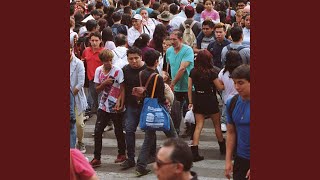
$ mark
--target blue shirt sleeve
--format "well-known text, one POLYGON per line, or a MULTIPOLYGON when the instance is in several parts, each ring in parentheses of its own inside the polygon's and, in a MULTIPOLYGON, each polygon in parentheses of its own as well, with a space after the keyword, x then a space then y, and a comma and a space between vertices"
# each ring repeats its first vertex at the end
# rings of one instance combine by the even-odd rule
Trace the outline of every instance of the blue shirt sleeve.
POLYGON ((194 54, 192 48, 189 47, 189 49, 188 47, 182 58, 182 62, 194 62, 194 54))

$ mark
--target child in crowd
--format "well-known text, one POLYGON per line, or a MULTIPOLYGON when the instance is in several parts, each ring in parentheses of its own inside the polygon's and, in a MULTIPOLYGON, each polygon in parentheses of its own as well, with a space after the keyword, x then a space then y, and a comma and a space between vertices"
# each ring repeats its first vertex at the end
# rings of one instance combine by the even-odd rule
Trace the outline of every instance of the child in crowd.
POLYGON ((219 14, 215 9, 214 11, 215 1, 213 0, 205 0, 204 3, 205 10, 201 13, 201 24, 204 20, 208 19, 212 20, 214 24, 218 23, 220 22, 220 18, 219 14))

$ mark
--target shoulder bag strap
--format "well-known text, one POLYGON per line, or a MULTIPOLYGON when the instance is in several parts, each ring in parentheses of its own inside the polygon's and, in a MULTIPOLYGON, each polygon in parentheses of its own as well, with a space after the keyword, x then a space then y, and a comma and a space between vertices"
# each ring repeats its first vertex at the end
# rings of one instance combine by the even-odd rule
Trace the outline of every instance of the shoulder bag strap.
MULTIPOLYGON (((153 76, 157 74, 156 73, 152 73, 148 79, 145 85, 145 88, 147 88, 150 81, 153 76)), ((142 86, 142 85, 141 84, 141 86, 142 86)))
POLYGON ((154 96, 154 94, 157 82, 158 74, 157 74, 155 78, 152 92, 151 98, 155 97, 154 96))
POLYGON ((140 71, 139 74, 139 78, 140 86, 142 86, 142 80, 141 79, 142 71, 140 71))

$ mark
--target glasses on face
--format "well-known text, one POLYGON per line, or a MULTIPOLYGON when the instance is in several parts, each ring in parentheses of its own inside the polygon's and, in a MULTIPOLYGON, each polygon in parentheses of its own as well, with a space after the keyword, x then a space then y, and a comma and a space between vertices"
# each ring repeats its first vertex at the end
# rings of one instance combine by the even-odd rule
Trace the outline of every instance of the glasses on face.
POLYGON ((156 159, 156 164, 158 168, 161 168, 163 166, 176 163, 175 161, 167 162, 166 163, 162 161, 157 158, 156 159))

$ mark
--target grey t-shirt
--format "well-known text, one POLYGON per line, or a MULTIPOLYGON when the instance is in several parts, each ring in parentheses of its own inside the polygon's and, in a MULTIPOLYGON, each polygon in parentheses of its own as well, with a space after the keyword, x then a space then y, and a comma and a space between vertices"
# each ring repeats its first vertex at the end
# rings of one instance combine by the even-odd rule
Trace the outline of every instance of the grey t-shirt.
MULTIPOLYGON (((236 49, 240 46, 246 46, 246 48, 241 49, 239 52, 240 55, 242 59, 244 64, 250 64, 250 47, 247 46, 242 44, 237 44, 231 43, 230 46, 231 48, 236 49)), ((226 45, 222 50, 221 55, 221 59, 223 67, 225 64, 226 58, 226 54, 228 50, 226 45)))
POLYGON ((212 42, 216 40, 215 39, 214 36, 210 36, 212 37, 203 37, 201 44, 201 49, 207 49, 208 45, 212 42))

